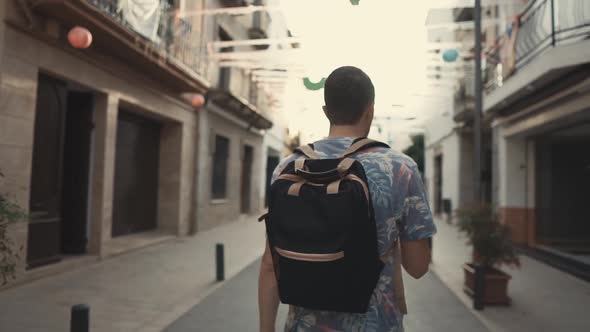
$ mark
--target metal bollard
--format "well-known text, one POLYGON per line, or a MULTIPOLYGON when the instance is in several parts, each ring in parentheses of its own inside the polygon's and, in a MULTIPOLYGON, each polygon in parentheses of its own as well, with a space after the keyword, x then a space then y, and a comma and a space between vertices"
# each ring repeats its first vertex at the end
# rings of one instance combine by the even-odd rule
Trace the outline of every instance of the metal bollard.
POLYGON ((217 281, 221 281, 225 280, 224 261, 224 245, 220 243, 219 243, 217 244, 216 245, 216 279, 217 281))
POLYGON ((71 317, 70 332, 89 332, 89 306, 84 304, 79 304, 71 307, 71 317))
POLYGON ((485 281, 485 267, 480 264, 475 264, 474 267, 475 274, 474 279, 473 309, 477 310, 483 310, 484 308, 485 281))

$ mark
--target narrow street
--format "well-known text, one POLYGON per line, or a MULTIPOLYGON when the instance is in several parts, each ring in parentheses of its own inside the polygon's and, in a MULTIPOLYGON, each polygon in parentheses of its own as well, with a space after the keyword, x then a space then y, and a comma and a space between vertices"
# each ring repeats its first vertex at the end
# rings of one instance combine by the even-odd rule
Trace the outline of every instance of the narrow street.
MULTIPOLYGON (((403 332, 441 332, 590 332, 590 38, 590 0, 430 0, 408 1, 320 0, 0 0, 0 332, 259 332, 258 280, 260 261, 266 247, 277 251, 283 298, 309 300, 306 305, 354 312, 374 292, 373 320, 358 322, 352 314, 336 322, 308 315, 296 332, 396 332, 400 319, 392 319, 403 273, 408 314, 403 317, 403 332), (406 267, 394 266, 375 288, 377 246, 379 255, 391 254, 406 267), (392 250, 402 240, 402 250, 392 250)), ((275 332, 283 332, 290 306, 280 305, 275 332)), ((274 301, 270 291, 261 303, 274 301)))
MULTIPOLYGON (((172 332, 206 331, 213 332, 238 331, 258 331, 257 288, 257 282, 258 270, 260 262, 258 260, 245 269, 221 288, 209 296, 168 327, 165 331, 172 332)), ((415 280, 406 274, 405 279, 409 313, 404 319, 405 329, 409 331, 433 332, 437 331, 468 331, 473 332, 488 331, 431 271, 420 280, 415 280)), ((277 325, 277 331, 281 331, 286 318, 288 307, 281 305, 277 325)))

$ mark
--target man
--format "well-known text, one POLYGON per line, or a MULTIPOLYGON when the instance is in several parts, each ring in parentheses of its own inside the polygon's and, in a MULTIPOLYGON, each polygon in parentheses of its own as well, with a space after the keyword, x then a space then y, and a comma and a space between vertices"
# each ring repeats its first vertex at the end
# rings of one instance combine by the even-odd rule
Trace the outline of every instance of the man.
MULTIPOLYGON (((285 331, 403 331, 402 317, 405 311, 403 292, 393 284, 400 280, 400 265, 414 278, 419 278, 427 272, 430 259, 428 240, 436 231, 418 168, 412 159, 391 149, 379 147, 358 152, 353 158, 361 162, 367 175, 376 220, 380 255, 385 264, 370 302, 368 311, 364 314, 317 311, 291 306, 286 324, 285 331), (394 250, 399 238, 401 251, 394 250)), ((324 97, 325 101, 324 112, 330 122, 330 132, 327 138, 314 143, 314 149, 323 158, 334 158, 347 149, 356 138, 368 136, 374 113, 374 87, 369 77, 360 69, 353 67, 340 67, 330 74, 325 83, 324 97)), ((260 270, 259 289, 260 331, 265 332, 274 331, 279 298, 272 257, 267 243, 260 270)), ((282 161, 274 172, 273 180, 280 173, 283 167, 301 155, 294 154, 282 161)))

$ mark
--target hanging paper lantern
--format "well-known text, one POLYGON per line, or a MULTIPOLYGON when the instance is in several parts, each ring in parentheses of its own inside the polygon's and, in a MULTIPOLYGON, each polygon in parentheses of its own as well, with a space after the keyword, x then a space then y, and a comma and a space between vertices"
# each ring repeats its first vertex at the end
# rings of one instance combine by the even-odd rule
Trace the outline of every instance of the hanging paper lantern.
POLYGON ((78 26, 73 27, 68 33, 67 38, 71 46, 78 49, 86 49, 91 45, 92 41, 92 34, 88 29, 78 26))
POLYGON ((201 108, 205 103, 205 97, 201 94, 194 94, 191 98, 191 105, 195 108, 201 108))
POLYGON ((309 90, 315 91, 316 90, 322 89, 324 86, 326 78, 322 78, 319 82, 312 82, 309 78, 305 77, 303 80, 304 86, 309 90))
POLYGON ((455 49, 448 49, 443 52, 443 60, 446 62, 451 63, 456 61, 459 55, 458 51, 455 49))

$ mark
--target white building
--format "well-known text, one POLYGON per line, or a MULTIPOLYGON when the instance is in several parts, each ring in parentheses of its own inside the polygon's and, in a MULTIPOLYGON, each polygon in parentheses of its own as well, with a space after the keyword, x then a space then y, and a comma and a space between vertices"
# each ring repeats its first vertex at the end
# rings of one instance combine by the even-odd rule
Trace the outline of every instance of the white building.
POLYGON ((490 52, 486 84, 488 91, 484 100, 484 115, 493 119, 494 202, 498 207, 503 222, 511 226, 513 240, 532 249, 545 257, 560 257, 577 274, 590 275, 589 261, 590 245, 590 215, 587 205, 590 192, 590 74, 590 29, 590 1, 536 1, 527 6, 519 15, 517 31, 513 40, 507 38, 501 41, 498 48, 490 52), (502 61, 492 61, 498 57, 502 61))

